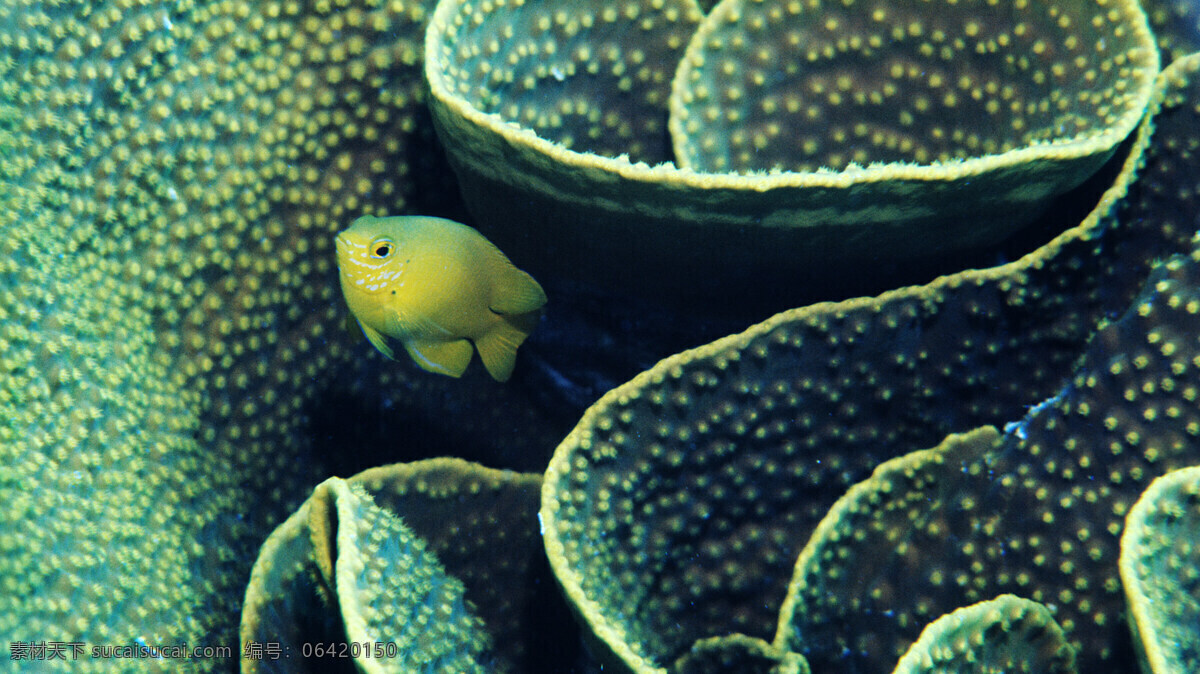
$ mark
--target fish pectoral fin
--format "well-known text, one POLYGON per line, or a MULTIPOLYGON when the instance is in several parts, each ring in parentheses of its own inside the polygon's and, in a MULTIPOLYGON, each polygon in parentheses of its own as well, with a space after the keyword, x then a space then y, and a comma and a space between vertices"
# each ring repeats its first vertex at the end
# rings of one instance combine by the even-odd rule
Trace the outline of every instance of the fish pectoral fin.
POLYGON ((377 350, 390 359, 396 360, 394 352, 387 343, 385 338, 382 334, 375 330, 358 321, 359 326, 368 340, 377 350))
POLYGON ((431 372, 448 375, 456 378, 461 376, 467 367, 472 357, 473 350, 470 342, 465 339, 460 339, 449 341, 424 341, 408 340, 404 341, 404 346, 415 363, 423 369, 431 372))
POLYGON ((518 321, 500 320, 494 328, 481 337, 475 340, 476 347, 487 370, 495 380, 503 382, 509 379, 514 368, 517 348, 522 344, 535 324, 538 317, 536 313, 517 317, 518 321), (525 319, 533 318, 532 323, 525 319))
POLYGON ((445 328, 436 321, 418 312, 406 312, 396 308, 390 316, 387 328, 390 334, 416 336, 423 343, 433 341, 452 340, 456 335, 451 331, 445 328))
POLYGON ((541 286, 527 273, 508 263, 495 277, 488 307, 494 312, 503 315, 524 314, 539 310, 548 300, 541 286))

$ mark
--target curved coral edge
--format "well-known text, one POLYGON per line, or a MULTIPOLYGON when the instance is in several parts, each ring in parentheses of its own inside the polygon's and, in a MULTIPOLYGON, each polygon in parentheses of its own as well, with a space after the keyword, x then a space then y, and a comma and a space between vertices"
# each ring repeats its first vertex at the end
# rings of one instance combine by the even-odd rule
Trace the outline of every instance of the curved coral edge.
POLYGON ((942 645, 947 632, 952 632, 963 624, 989 622, 993 624, 1004 620, 1004 612, 1008 610, 1010 619, 1017 610, 1028 614, 1041 622, 1046 631, 1058 643, 1059 649, 1050 657, 1059 657, 1062 670, 1075 672, 1074 652, 1066 641, 1062 628, 1054 619, 1049 609, 1043 604, 1011 594, 1002 594, 992 599, 965 606, 944 615, 925 626, 920 635, 896 665, 893 674, 917 674, 921 672, 938 671, 936 664, 924 661, 938 645, 942 645))
MULTIPOLYGON (((1134 62, 1146 61, 1137 71, 1140 75, 1134 96, 1116 125, 1109 126, 1099 133, 1035 143, 1003 153, 924 164, 892 163, 874 163, 865 167, 854 165, 843 170, 822 169, 812 172, 746 173, 745 177, 770 183, 769 188, 802 186, 843 187, 857 183, 880 182, 889 180, 924 181, 956 180, 1043 159, 1062 161, 1097 155, 1112 149, 1137 126, 1148 101, 1152 98, 1157 74, 1161 69, 1160 57, 1147 15, 1136 0, 1121 0, 1115 10, 1124 12, 1135 33, 1133 40, 1138 46, 1130 52, 1134 62), (821 179, 828 176, 834 177, 828 182, 821 179), (789 176, 799 176, 792 182, 789 176)), ((681 127, 683 90, 704 40, 717 28, 736 0, 721 0, 707 15, 685 49, 673 81, 669 104, 671 112, 668 125, 674 145, 678 147, 687 134, 681 127)), ((679 170, 700 175, 728 175, 705 173, 680 166, 679 170)))
POLYGON ((1132 55, 1147 60, 1134 87, 1137 93, 1117 124, 1094 136, 1032 145, 1000 154, 920 165, 895 163, 852 166, 840 171, 820 170, 813 172, 775 172, 738 174, 701 172, 667 163, 651 166, 641 162, 631 162, 627 156, 609 157, 572 151, 538 136, 534 131, 505 120, 499 114, 482 112, 454 93, 447 83, 439 52, 443 45, 441 38, 459 6, 459 2, 444 0, 438 4, 425 33, 425 72, 433 98, 463 118, 504 138, 517 147, 523 147, 568 167, 601 170, 628 180, 649 183, 668 182, 683 186, 706 189, 732 189, 763 193, 774 189, 807 187, 842 188, 857 184, 893 181, 941 181, 956 180, 1041 159, 1066 160, 1092 155, 1113 147, 1130 134, 1142 119, 1145 103, 1153 98, 1161 59, 1144 10, 1133 0, 1122 0, 1119 8, 1127 11, 1139 46, 1132 55))
POLYGON ((550 564, 564 591, 575 605, 598 637, 635 671, 666 671, 649 663, 626 644, 620 631, 605 619, 599 605, 584 594, 581 574, 567 566, 564 556, 565 544, 559 539, 553 523, 558 504, 555 494, 556 484, 570 472, 569 460, 573 449, 583 442, 598 418, 612 405, 637 396, 638 389, 657 378, 666 377, 686 363, 742 345, 786 322, 798 321, 810 315, 832 315, 899 297, 923 295, 940 288, 954 288, 967 283, 979 284, 1008 277, 1019 278, 1026 270, 1042 266, 1044 261, 1070 242, 1089 239, 1096 235, 1101 220, 1116 207, 1126 194, 1141 163, 1141 158, 1151 139, 1153 128, 1152 117, 1163 105, 1167 78, 1174 76, 1176 64, 1156 77, 1154 94, 1135 141, 1117 179, 1103 194, 1095 207, 1081 223, 1063 232, 1046 245, 1012 262, 990 268, 969 270, 941 277, 924 286, 911 286, 892 290, 875 297, 864 297, 835 302, 824 302, 781 312, 741 332, 668 357, 624 384, 609 391, 586 411, 577 425, 559 445, 550 461, 542 488, 542 507, 538 515, 542 518, 543 538, 550 564))
MULTIPOLYGON (((303 536, 303 526, 309 517, 310 501, 306 499, 294 512, 270 533, 260 548, 244 593, 238 633, 243 636, 256 632, 268 594, 265 588, 275 570, 272 561, 279 557, 278 551, 287 543, 303 536)), ((251 659, 244 650, 240 659, 240 671, 247 672, 259 671, 260 661, 251 659)))
POLYGON ((876 478, 912 466, 919 466, 928 462, 940 463, 948 449, 967 444, 980 443, 993 443, 1003 437, 999 430, 992 426, 983 426, 963 433, 949 435, 935 447, 915 451, 889 460, 879 464, 868 478, 855 484, 835 502, 812 533, 808 542, 798 556, 788 586, 788 590, 780 609, 776 632, 772 645, 778 648, 787 649, 792 619, 798 595, 796 588, 802 571, 819 551, 812 542, 826 540, 842 521, 841 513, 857 504, 861 494, 868 493, 876 489, 876 478))
POLYGON ((1125 551, 1137 545, 1134 539, 1141 536, 1145 530, 1145 522, 1151 510, 1158 505, 1160 496, 1165 492, 1180 489, 1181 483, 1200 483, 1200 465, 1173 471, 1154 480, 1146 489, 1127 515, 1120 543, 1119 572, 1130 617, 1129 624, 1140 653, 1153 674, 1169 674, 1177 670, 1171 667, 1167 657, 1158 646, 1159 640, 1155 635, 1155 625, 1145 601, 1141 589, 1142 584, 1135 566, 1140 559, 1125 551))

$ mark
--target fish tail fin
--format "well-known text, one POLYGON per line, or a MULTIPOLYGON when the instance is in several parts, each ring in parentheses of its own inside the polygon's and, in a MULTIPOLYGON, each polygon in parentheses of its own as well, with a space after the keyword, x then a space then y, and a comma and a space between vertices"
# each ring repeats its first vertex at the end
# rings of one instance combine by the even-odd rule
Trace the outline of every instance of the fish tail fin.
POLYGON ((515 267, 505 258, 502 270, 495 274, 489 308, 496 313, 507 316, 512 316, 534 312, 546 304, 547 298, 541 286, 527 273, 515 267))
POLYGON ((540 312, 535 311, 514 316, 506 316, 491 330, 475 341, 476 346, 485 367, 491 376, 497 381, 503 382, 509 379, 514 368, 517 349, 532 331, 540 318, 540 312))

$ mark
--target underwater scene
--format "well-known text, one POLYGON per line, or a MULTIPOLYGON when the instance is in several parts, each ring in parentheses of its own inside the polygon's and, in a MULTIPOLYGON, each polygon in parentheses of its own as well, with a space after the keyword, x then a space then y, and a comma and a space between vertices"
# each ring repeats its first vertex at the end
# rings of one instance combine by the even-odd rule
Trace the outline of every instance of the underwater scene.
POLYGON ((396 672, 860 674, 1200 672, 1200 2, 1191 0, 433 0, 0 0, 0 647, 0 672, 396 672))

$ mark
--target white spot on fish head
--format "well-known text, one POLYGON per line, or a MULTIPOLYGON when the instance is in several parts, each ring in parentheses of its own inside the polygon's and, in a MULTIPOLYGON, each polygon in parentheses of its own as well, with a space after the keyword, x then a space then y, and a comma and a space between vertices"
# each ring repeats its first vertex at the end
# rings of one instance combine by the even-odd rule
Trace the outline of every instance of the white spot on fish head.
POLYGON ((385 282, 392 272, 387 262, 371 255, 369 244, 371 239, 362 237, 361 227, 357 232, 353 227, 338 233, 335 237, 336 256, 339 270, 344 282, 362 292, 371 293, 379 292, 386 286, 385 282))

